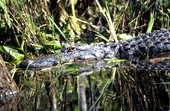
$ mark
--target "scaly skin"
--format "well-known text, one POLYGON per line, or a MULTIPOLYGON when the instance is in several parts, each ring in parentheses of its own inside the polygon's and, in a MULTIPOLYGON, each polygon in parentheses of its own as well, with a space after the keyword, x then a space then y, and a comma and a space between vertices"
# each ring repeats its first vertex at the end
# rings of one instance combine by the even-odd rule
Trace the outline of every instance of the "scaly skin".
POLYGON ((168 29, 156 30, 150 33, 147 33, 139 35, 133 38, 126 41, 123 41, 116 44, 116 43, 109 42, 105 44, 104 43, 94 44, 89 44, 91 45, 85 44, 76 44, 71 46, 67 46, 62 49, 61 50, 59 55, 52 55, 45 57, 38 58, 31 60, 27 59, 23 61, 20 65, 22 67, 27 67, 29 63, 29 67, 31 68, 35 68, 42 67, 51 66, 55 65, 59 63, 73 61, 93 60, 108 58, 111 58, 116 57, 122 59, 129 59, 129 60, 133 59, 134 55, 136 57, 142 57, 151 56, 157 53, 166 52, 170 52, 170 28, 168 29), (60 59, 57 57, 60 56, 60 59), (32 63, 29 62, 32 61, 32 63))

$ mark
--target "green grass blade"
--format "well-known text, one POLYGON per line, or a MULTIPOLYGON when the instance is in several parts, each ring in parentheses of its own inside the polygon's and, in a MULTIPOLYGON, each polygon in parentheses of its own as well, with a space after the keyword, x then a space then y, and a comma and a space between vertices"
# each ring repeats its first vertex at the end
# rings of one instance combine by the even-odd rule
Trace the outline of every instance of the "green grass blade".
POLYGON ((52 18, 49 18, 52 23, 57 29, 64 39, 69 43, 70 43, 70 42, 61 30, 58 26, 54 21, 52 18))
POLYGON ((146 33, 147 32, 151 32, 154 24, 154 19, 155 21, 154 17, 155 19, 154 12, 149 13, 151 14, 149 23, 147 29, 146 33))
POLYGON ((90 108, 89 111, 92 111, 95 106, 100 100, 105 92, 105 91, 111 82, 111 81, 112 80, 108 79, 104 87, 103 88, 103 89, 100 95, 90 108))

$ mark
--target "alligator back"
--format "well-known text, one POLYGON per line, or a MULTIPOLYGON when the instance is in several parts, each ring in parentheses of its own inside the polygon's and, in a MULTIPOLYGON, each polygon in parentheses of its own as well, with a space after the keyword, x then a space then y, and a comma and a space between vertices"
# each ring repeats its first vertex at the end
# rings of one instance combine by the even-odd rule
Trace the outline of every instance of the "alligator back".
POLYGON ((116 57, 121 58, 126 58, 132 56, 149 56, 153 55, 157 53, 165 52, 169 52, 170 50, 170 28, 168 29, 156 30, 152 32, 139 35, 133 38, 126 41, 125 41, 118 43, 117 49, 116 57))

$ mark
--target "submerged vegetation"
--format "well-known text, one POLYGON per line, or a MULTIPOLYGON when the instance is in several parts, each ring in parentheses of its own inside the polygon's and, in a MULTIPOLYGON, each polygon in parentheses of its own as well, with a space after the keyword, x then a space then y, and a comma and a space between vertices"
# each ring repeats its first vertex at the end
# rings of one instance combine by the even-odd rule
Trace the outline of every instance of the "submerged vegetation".
MULTIPOLYGON (((0 0, 0 53, 6 61, 8 61, 10 71, 16 82, 25 97, 21 98, 23 102, 20 104, 18 109, 33 110, 37 109, 41 110, 43 108, 47 110, 51 108, 53 110, 83 110, 81 111, 89 110, 93 111, 102 110, 130 110, 128 111, 137 110, 157 110, 168 109, 168 103, 166 97, 169 97, 169 90, 167 86, 169 78, 168 73, 149 72, 150 71, 143 72, 129 69, 117 68, 113 67, 110 69, 102 71, 99 73, 93 73, 92 75, 82 76, 77 76, 78 74, 79 64, 67 63, 61 66, 59 64, 57 71, 50 71, 43 73, 27 76, 27 69, 24 74, 20 74, 20 68, 17 68, 18 64, 25 58, 31 58, 45 54, 49 54, 54 53, 61 49, 63 45, 67 44, 78 43, 105 42, 110 41, 117 42, 121 39, 128 39, 130 35, 134 36, 134 35, 151 31, 156 29, 167 28, 170 24, 170 0, 55 0, 36 0, 32 1, 28 0, 0 0), (123 33, 126 37, 121 38, 123 33), (160 96, 164 99, 158 97, 160 96)), ((117 62, 121 62, 121 60, 117 60, 117 62)))

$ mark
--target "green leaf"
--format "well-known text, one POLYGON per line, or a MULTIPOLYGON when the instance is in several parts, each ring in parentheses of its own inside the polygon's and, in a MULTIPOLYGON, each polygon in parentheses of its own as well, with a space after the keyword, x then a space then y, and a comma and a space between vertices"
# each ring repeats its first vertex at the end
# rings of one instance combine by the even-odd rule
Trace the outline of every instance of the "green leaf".
POLYGON ((11 57, 15 59, 13 60, 23 60, 24 56, 24 54, 22 54, 19 52, 20 51, 12 47, 8 46, 0 46, 0 51, 7 55, 11 56, 11 57))
POLYGON ((110 62, 115 63, 124 62, 128 60, 122 59, 112 58, 110 59, 104 59, 110 62))
POLYGON ((62 71, 64 72, 77 71, 79 69, 77 64, 70 64, 67 68, 62 71))
POLYGON ((7 54, 3 48, 4 47, 0 45, 0 52, 1 52, 5 54, 7 54))
POLYGON ((55 49, 61 49, 62 47, 62 46, 59 41, 50 41, 50 42, 45 44, 45 45, 54 46, 55 49))

